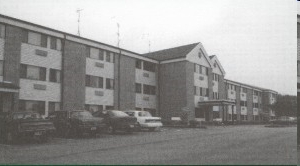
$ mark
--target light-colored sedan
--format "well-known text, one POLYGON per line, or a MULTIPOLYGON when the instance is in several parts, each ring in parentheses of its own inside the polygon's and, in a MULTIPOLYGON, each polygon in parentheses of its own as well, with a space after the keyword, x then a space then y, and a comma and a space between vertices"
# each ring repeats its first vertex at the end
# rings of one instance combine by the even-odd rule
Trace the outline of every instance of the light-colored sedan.
POLYGON ((123 112, 127 113, 130 116, 136 117, 137 118, 138 126, 141 128, 146 128, 150 131, 154 131, 157 128, 162 127, 161 117, 153 117, 149 112, 145 111, 128 110, 123 112))

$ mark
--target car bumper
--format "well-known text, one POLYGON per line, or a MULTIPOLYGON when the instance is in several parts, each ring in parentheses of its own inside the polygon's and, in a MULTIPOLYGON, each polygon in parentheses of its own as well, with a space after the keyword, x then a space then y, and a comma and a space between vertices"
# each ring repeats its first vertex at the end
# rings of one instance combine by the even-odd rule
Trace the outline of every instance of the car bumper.
POLYGON ((79 130, 84 133, 97 132, 99 132, 105 129, 106 125, 104 124, 102 125, 95 126, 91 126, 83 125, 79 126, 79 130))
POLYGON ((158 127, 162 127, 163 126, 162 123, 144 123, 139 125, 143 128, 147 128, 158 127))

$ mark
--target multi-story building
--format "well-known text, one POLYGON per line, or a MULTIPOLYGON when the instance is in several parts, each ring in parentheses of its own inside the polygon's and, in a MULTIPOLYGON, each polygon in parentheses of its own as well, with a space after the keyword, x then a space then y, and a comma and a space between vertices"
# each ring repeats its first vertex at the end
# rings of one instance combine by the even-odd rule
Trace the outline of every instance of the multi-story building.
POLYGON ((193 119, 210 121, 216 118, 227 120, 235 119, 245 121, 260 120, 264 112, 270 116, 274 114, 267 105, 274 101, 277 92, 225 79, 225 72, 216 55, 209 56, 200 42, 192 44, 145 54, 141 54, 63 32, 13 18, 0 15, 0 111, 4 112, 22 110, 30 110, 37 111, 47 116, 50 112, 60 110, 71 111, 75 109, 85 109, 91 111, 110 109, 126 110, 127 109, 146 110, 165 119, 169 119, 180 116, 184 110, 189 112, 189 119, 193 119))

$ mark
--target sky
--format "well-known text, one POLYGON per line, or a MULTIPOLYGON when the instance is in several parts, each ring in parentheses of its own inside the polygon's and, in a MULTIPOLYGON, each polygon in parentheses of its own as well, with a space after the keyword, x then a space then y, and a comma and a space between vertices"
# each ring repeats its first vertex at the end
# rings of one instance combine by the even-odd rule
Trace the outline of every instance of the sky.
POLYGON ((300 12, 298 2, 293 0, 180 0, 0 0, 0 14, 6 15, 69 33, 77 35, 78 27, 77 20, 78 16, 77 9, 82 9, 80 17, 80 36, 115 46, 118 42, 117 33, 117 24, 120 24, 120 47, 138 53, 145 53, 194 43, 201 42, 209 55, 216 55, 226 72, 225 78, 236 81, 277 91, 282 94, 296 95, 297 90, 296 86, 297 78, 296 60, 297 54, 296 49, 297 41, 296 14, 300 12))

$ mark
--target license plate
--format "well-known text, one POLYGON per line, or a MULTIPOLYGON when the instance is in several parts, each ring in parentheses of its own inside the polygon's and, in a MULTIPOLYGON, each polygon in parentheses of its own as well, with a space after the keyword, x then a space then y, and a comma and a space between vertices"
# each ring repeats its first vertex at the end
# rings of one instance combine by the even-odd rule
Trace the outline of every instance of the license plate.
POLYGON ((91 127, 91 130, 96 130, 96 127, 91 127))
POLYGON ((34 135, 37 136, 42 135, 42 132, 35 132, 34 135))
POLYGON ((134 126, 135 125, 130 125, 130 128, 133 128, 134 126))

